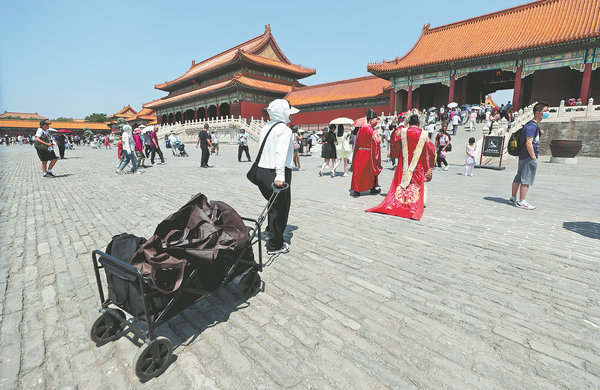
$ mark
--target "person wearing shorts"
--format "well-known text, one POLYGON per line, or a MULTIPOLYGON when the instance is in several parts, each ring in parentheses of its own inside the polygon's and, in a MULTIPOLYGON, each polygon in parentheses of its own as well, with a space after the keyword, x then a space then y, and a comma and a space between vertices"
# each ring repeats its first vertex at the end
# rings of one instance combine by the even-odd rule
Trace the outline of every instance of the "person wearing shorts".
POLYGON ((539 144, 539 139, 541 131, 539 125, 542 119, 546 119, 549 115, 548 110, 549 105, 545 102, 540 102, 533 107, 534 119, 526 124, 522 130, 521 137, 524 142, 519 153, 519 160, 517 173, 513 180, 512 187, 512 194, 509 203, 523 209, 534 211, 535 207, 527 202, 526 197, 529 187, 533 185, 538 164, 539 144), (516 198, 519 191, 519 199, 516 198))
POLYGON ((53 145, 50 137, 49 130, 51 122, 46 121, 48 120, 40 121, 40 128, 37 129, 35 138, 35 142, 41 143, 44 147, 36 147, 37 153, 42 165, 43 177, 53 177, 52 169, 57 161, 57 157, 53 149, 53 145), (49 160, 50 162, 49 168, 47 165, 49 160))

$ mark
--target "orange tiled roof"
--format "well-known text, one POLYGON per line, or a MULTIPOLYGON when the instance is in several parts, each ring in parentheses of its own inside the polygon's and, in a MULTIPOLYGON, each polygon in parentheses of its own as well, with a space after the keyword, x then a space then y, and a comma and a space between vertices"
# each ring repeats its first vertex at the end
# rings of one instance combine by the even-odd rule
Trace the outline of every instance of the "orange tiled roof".
MULTIPOLYGON (((86 122, 71 122, 51 121, 51 127, 58 130, 59 129, 80 130, 86 127, 92 130, 108 130, 108 123, 86 122)), ((0 119, 0 128, 22 128, 35 129, 39 128, 39 121, 19 120, 4 120, 0 119)))
POLYGON ((431 29, 426 24, 419 39, 412 49, 402 58, 368 65, 368 71, 377 74, 396 71, 404 69, 512 52, 514 51, 550 45, 600 36, 600 0, 539 0, 534 2, 431 29))
POLYGON ((155 89, 164 89, 197 76, 203 73, 223 65, 232 63, 240 59, 245 59, 266 65, 275 66, 288 71, 299 74, 305 77, 316 73, 315 69, 306 68, 292 64, 282 52, 271 34, 270 25, 265 25, 265 32, 261 35, 198 63, 193 62, 189 70, 184 74, 174 80, 155 85, 155 89), (274 53, 279 60, 272 60, 256 55, 270 43, 274 53), (259 56, 261 59, 254 58, 259 56))
POLYGON ((264 65, 277 68, 295 73, 302 74, 303 76, 307 76, 316 74, 316 70, 311 68, 307 68, 299 65, 278 61, 258 55, 247 53, 239 50, 239 56, 249 61, 260 65, 264 65))
POLYGON ((111 118, 120 117, 127 118, 129 117, 137 114, 137 110, 136 112, 129 104, 128 106, 126 106, 118 112, 109 117, 111 118))
POLYGON ((144 107, 135 115, 127 118, 127 121, 132 121, 141 119, 142 120, 152 120, 156 118, 156 114, 155 111, 149 108, 144 107))
POLYGON ((364 77, 305 87, 295 88, 285 97, 293 106, 322 103, 327 102, 363 99, 375 97, 383 94, 391 86, 390 82, 375 76, 364 77))
POLYGON ((292 90, 292 86, 263 80, 259 80, 245 76, 245 75, 241 73, 230 78, 220 82, 174 96, 156 100, 152 102, 145 104, 144 107, 149 108, 159 107, 167 103, 171 103, 184 100, 238 84, 262 91, 272 92, 285 94, 292 90))
POLYGON ((37 113, 28 113, 12 112, 8 112, 6 111, 2 114, 0 114, 0 119, 7 117, 18 117, 26 119, 32 118, 40 120, 48 119, 49 118, 45 117, 42 116, 37 113))

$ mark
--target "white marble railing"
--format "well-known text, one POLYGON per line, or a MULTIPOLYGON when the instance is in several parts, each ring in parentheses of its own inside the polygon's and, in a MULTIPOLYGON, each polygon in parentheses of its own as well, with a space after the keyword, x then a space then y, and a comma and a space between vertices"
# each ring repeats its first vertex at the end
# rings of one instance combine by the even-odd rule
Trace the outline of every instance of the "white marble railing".
POLYGON ((600 105, 594 105, 594 101, 593 98, 590 98, 587 105, 577 106, 565 106, 564 100, 560 102, 559 107, 552 107, 549 109, 550 113, 550 118, 562 118, 585 117, 600 117, 600 105))
POLYGON ((266 122, 262 118, 258 119, 250 118, 250 120, 240 117, 226 116, 207 120, 205 119, 187 121, 183 123, 177 123, 169 125, 160 125, 158 128, 158 137, 161 139, 168 135, 172 131, 176 133, 183 142, 190 143, 196 142, 199 131, 203 129, 205 124, 209 124, 209 131, 216 130, 219 134, 220 138, 220 142, 231 143, 237 142, 237 137, 240 128, 244 125, 246 131, 250 138, 256 141, 259 139, 260 131, 266 122))

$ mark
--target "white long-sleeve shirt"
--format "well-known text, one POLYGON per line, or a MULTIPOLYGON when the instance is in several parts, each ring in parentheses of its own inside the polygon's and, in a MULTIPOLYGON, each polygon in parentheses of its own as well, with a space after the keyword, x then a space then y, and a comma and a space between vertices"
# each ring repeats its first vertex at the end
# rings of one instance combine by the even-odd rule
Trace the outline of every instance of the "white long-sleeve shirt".
MULTIPOLYGON (((283 123, 277 123, 273 128, 265 144, 258 166, 263 168, 276 170, 276 176, 274 181, 285 181, 285 167, 292 169, 293 153, 293 139, 291 129, 283 123)), ((260 144, 261 146, 270 128, 277 121, 269 121, 263 128, 260 133, 260 144)))
POLYGON ((127 132, 123 132, 122 137, 122 144, 123 148, 126 152, 130 153, 134 152, 135 148, 135 144, 132 135, 127 132))

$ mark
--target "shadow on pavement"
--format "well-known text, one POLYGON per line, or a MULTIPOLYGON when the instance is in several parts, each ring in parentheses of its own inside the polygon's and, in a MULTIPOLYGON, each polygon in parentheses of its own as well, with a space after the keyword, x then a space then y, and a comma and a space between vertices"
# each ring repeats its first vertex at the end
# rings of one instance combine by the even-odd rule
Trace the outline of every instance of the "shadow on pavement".
POLYGON ((494 202, 508 205, 509 204, 507 199, 506 198, 494 197, 484 197, 483 199, 485 200, 494 202))
POLYGON ((586 222, 563 222, 563 228, 590 238, 600 239, 600 223, 586 221, 586 222))

